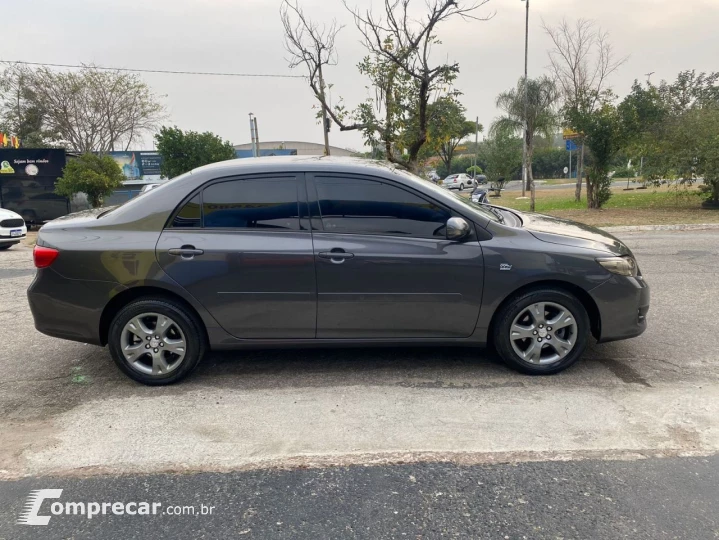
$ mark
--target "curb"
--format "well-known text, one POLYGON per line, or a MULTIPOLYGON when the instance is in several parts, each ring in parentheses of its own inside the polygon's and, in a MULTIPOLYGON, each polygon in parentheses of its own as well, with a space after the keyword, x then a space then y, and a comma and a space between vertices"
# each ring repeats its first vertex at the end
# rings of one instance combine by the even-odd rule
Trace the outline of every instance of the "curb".
POLYGON ((662 225, 649 225, 627 226, 621 226, 599 227, 601 229, 608 232, 628 232, 651 231, 678 231, 701 230, 719 230, 719 223, 709 223, 707 224, 684 224, 662 225))

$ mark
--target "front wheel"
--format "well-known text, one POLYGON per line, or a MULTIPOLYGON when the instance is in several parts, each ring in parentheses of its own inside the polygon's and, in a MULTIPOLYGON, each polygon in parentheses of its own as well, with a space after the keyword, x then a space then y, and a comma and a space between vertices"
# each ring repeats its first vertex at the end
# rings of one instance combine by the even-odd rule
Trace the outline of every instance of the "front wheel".
POLYGON ((460 184, 460 188, 459 186, 460 191, 464 190, 464 184, 460 184))
POLYGON ((206 349, 206 340, 201 324, 196 315, 181 304, 172 300, 163 298, 144 298, 132 302, 119 311, 111 323, 108 339, 109 348, 113 359, 120 369, 131 378, 146 385, 165 385, 174 383, 187 376, 198 364, 206 349))
POLYGON ((13 244, 0 244, 0 251, 9 249, 13 244))
POLYGON ((557 373, 569 367, 581 357, 589 341, 590 325, 588 314, 579 300, 571 294, 559 289, 544 288, 526 292, 515 297, 502 308, 498 315, 494 338, 496 348, 499 354, 507 364, 524 373, 536 375, 557 373))

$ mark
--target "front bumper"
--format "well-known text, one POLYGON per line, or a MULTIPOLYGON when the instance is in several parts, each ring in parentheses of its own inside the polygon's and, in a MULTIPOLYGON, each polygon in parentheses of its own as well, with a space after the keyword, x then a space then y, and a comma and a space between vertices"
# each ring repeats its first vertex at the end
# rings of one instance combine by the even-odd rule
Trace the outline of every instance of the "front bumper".
POLYGON ((647 314, 650 303, 650 291, 649 286, 640 275, 636 278, 616 275, 589 292, 598 307, 600 318, 600 324, 598 340, 600 343, 631 338, 640 335, 647 329, 647 314))

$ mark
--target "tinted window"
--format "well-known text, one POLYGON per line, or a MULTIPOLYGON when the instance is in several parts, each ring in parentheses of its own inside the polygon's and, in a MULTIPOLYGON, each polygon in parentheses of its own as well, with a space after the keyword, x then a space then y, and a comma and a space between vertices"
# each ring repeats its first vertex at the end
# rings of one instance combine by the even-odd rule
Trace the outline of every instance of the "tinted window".
POLYGON ((331 232, 423 237, 445 237, 446 232, 444 228, 451 215, 449 211, 431 202, 400 188, 380 182, 362 179, 317 177, 316 182, 324 231, 331 232))
POLYGON ((185 204, 172 221, 172 227, 201 227, 201 216, 200 197, 197 195, 185 204))
POLYGON ((208 186, 203 192, 204 227, 219 228, 268 229, 287 230, 299 230, 299 221, 296 178, 264 178, 262 179, 240 180, 224 182, 208 186))

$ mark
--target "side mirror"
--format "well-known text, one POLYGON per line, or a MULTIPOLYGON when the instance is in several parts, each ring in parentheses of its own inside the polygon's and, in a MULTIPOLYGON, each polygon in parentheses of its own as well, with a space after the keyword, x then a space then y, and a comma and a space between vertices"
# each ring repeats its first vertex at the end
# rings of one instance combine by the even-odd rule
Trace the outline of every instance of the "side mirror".
POLYGON ((465 219, 458 217, 452 217, 447 221, 446 228, 446 238, 449 240, 460 240, 470 234, 470 227, 465 219))

